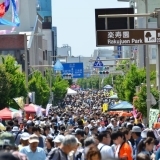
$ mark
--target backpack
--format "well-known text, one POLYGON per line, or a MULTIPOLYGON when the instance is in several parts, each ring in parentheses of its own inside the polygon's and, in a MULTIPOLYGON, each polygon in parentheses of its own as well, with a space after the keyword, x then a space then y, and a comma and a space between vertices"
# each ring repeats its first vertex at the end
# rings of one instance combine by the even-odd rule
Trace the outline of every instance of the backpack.
POLYGON ((82 152, 79 152, 77 156, 74 158, 77 160, 81 160, 82 154, 82 152))

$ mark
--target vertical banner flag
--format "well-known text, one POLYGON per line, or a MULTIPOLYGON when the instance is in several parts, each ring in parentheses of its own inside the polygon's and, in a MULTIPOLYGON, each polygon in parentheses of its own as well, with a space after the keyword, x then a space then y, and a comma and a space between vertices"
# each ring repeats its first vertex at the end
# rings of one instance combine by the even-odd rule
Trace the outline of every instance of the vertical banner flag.
POLYGON ((37 105, 36 114, 38 117, 42 116, 42 107, 37 105))
POLYGON ((159 113, 159 110, 157 109, 150 109, 149 118, 149 128, 152 128, 152 125, 157 122, 158 117, 159 113))
POLYGON ((18 27, 20 24, 20 20, 18 16, 16 2, 15 0, 5 0, 4 2, 0 4, 0 25, 4 25, 18 27), (6 20, 8 19, 3 18, 7 12, 10 6, 10 1, 12 2, 13 15, 13 19, 12 21, 6 20))
POLYGON ((17 104, 18 104, 21 109, 25 108, 24 107, 24 97, 16 97, 18 98, 13 98, 17 104))
POLYGON ((102 107, 103 111, 103 113, 106 111, 108 111, 108 103, 104 103, 102 107))
POLYGON ((46 109, 46 115, 47 117, 51 106, 53 105, 51 104, 47 104, 46 109))

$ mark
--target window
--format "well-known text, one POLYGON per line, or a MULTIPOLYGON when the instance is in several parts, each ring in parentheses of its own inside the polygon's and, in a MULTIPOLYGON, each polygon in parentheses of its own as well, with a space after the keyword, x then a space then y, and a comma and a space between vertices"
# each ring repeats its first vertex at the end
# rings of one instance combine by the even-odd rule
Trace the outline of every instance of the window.
POLYGON ((151 59, 156 59, 157 55, 156 56, 157 52, 156 54, 157 50, 156 48, 151 48, 151 59))
POLYGON ((45 50, 45 60, 47 60, 48 59, 47 54, 47 50, 45 50))
POLYGON ((52 20, 51 16, 45 16, 44 18, 44 22, 51 22, 52 20))
POLYGON ((45 52, 43 50, 43 60, 45 60, 45 52))

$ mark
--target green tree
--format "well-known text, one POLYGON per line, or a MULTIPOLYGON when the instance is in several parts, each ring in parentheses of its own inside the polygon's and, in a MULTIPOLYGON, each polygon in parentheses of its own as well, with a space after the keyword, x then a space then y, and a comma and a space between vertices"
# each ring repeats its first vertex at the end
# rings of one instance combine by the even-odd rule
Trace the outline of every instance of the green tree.
POLYGON ((14 57, 10 56, 5 56, 7 57, 2 57, 2 65, 5 69, 5 70, 9 77, 10 82, 9 95, 8 93, 7 103, 6 101, 7 105, 7 106, 11 106, 14 107, 19 108, 18 105, 14 106, 11 105, 15 105, 15 103, 13 99, 14 98, 22 96, 25 97, 27 96, 27 89, 25 85, 25 75, 21 72, 19 68, 20 66, 16 64, 16 61, 14 57))
POLYGON ((33 75, 31 77, 28 84, 29 86, 29 91, 34 92, 35 92, 35 103, 38 105, 43 105, 41 106, 46 107, 47 104, 49 99, 50 93, 50 89, 47 81, 45 77, 43 77, 42 73, 39 71, 35 71, 33 75))
POLYGON ((130 60, 121 60, 123 61, 118 61, 117 63, 116 70, 120 70, 124 72, 125 74, 130 68, 130 60))
MULTIPOLYGON (((118 97, 122 100, 125 100, 132 103, 133 102, 133 98, 135 94, 136 90, 136 86, 140 86, 142 82, 143 83, 146 83, 146 73, 145 69, 141 69, 134 65, 131 65, 130 68, 127 73, 123 76, 116 76, 116 80, 114 82, 115 85, 114 85, 118 93, 118 97)), ((150 80, 153 82, 154 81, 156 76, 155 72, 151 72, 150 76, 150 80)))
POLYGON ((106 85, 112 85, 112 79, 114 77, 110 74, 108 74, 110 75, 105 78, 104 79, 103 85, 105 86, 106 85))
POLYGON ((117 93, 120 100, 125 100, 125 91, 124 93, 125 87, 123 82, 125 78, 123 75, 117 75, 115 78, 114 83, 114 87, 117 93))
POLYGON ((67 92, 67 88, 69 87, 68 80, 66 80, 62 79, 61 75, 56 75, 53 80, 52 92, 54 93, 54 104, 58 104, 56 103, 58 102, 64 98, 67 92))
POLYGON ((0 105, 0 110, 7 106, 8 106, 8 102, 7 104, 9 98, 10 90, 10 85, 11 87, 10 81, 10 77, 8 73, 6 71, 4 66, 2 65, 0 65, 0 98, 1 96, 0 105))
MULTIPOLYGON (((133 98, 135 94, 136 90, 136 86, 140 86, 142 82, 143 83, 146 83, 146 71, 145 69, 141 69, 134 65, 132 65, 130 69, 127 73, 125 77, 125 79, 123 83, 124 83, 125 89, 125 99, 130 102, 133 102, 133 98)), ((153 81, 155 78, 155 72, 151 72, 150 80, 153 81)))
POLYGON ((78 79, 77 84, 81 86, 81 88, 87 89, 88 88, 99 89, 99 86, 102 80, 98 75, 93 75, 95 76, 92 76, 88 78, 86 78, 78 79))
MULTIPOLYGON (((146 86, 142 86, 140 92, 137 94, 138 98, 134 101, 134 105, 146 118, 147 116, 147 104, 146 102, 147 96, 146 92, 147 94, 146 86)), ((157 103, 159 99, 159 93, 157 89, 153 88, 151 88, 151 92, 154 97, 156 99, 157 103)), ((158 109, 158 103, 155 105, 151 107, 157 109, 158 109)))
POLYGON ((58 74, 56 73, 52 70, 47 70, 46 73, 45 77, 48 84, 50 85, 51 82, 52 93, 53 91, 54 97, 54 104, 58 104, 56 103, 58 102, 64 98, 67 92, 67 88, 71 85, 72 81, 73 80, 64 80, 59 72, 58 74))

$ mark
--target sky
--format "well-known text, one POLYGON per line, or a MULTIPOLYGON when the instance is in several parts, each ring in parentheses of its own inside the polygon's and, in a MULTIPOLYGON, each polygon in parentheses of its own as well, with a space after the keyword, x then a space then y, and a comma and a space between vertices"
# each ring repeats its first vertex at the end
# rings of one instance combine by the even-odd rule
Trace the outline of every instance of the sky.
POLYGON ((77 56, 83 56, 90 57, 93 53, 96 48, 95 26, 95 9, 98 8, 116 8, 129 7, 129 3, 127 2, 119 2, 116 0, 52 0, 52 25, 57 27, 57 43, 58 47, 60 47, 64 44, 68 44, 72 49, 72 55, 77 56))

